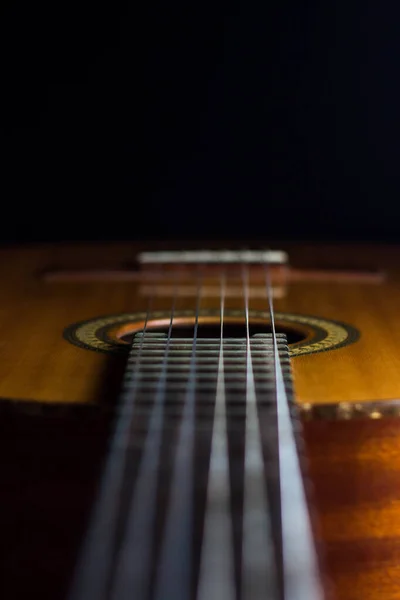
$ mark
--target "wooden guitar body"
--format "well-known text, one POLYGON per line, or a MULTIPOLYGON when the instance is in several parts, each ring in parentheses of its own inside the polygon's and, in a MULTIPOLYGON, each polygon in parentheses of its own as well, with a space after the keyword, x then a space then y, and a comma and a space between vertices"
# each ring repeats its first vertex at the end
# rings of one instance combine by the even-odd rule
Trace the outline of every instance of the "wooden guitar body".
MULTIPOLYGON (((108 446, 115 405, 125 367, 130 336, 142 329, 151 300, 150 328, 167 329, 171 310, 171 281, 133 268, 138 251, 155 247, 126 244, 90 244, 5 248, 0 251, 1 297, 0 311, 1 489, 1 597, 12 600, 28 596, 53 600, 66 598, 79 547, 84 534, 108 446)), ((278 328, 293 334, 289 341, 296 404, 300 407, 312 511, 315 516, 315 533, 326 598, 334 600, 394 600, 400 597, 400 248, 384 247, 274 244, 274 248, 287 251, 293 276, 274 280, 274 303, 278 328)), ((195 301, 190 272, 179 285, 174 307, 176 324, 183 326, 192 324, 195 301)), ((256 332, 268 319, 268 307, 262 281, 250 275, 249 315, 256 332)), ((211 276, 200 301, 200 326, 211 327, 218 321, 218 303, 211 276)), ((243 299, 236 281, 226 296, 226 317, 231 326, 243 324, 243 299)))

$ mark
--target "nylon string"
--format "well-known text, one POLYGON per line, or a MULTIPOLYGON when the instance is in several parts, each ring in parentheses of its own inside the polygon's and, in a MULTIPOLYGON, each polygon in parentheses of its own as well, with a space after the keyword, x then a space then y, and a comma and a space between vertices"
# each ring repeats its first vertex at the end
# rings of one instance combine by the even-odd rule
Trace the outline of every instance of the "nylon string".
POLYGON ((249 277, 247 264, 243 264, 242 269, 245 310, 246 342, 246 400, 245 455, 243 525, 242 560, 242 600, 277 600, 277 585, 274 553, 273 549, 269 505, 266 492, 265 473, 261 439, 257 411, 257 402, 251 351, 249 325, 249 277))
POLYGON ((296 600, 300 599, 319 600, 323 598, 321 583, 318 573, 317 559, 298 455, 294 433, 278 350, 276 336, 272 289, 269 267, 265 262, 266 287, 271 323, 274 351, 274 362, 276 385, 277 422, 278 434, 279 472, 281 505, 282 541, 282 561, 284 596, 284 600, 296 600))
POLYGON ((202 287, 198 276, 194 331, 189 373, 184 402, 184 407, 179 430, 169 497, 165 530, 163 536, 155 590, 155 600, 188 600, 191 595, 192 547, 193 511, 193 471, 195 424, 196 376, 196 356, 197 338, 202 287))
POLYGON ((152 299, 150 297, 138 354, 129 358, 127 363, 134 362, 133 376, 129 381, 125 381, 125 386, 120 401, 120 413, 116 423, 110 449, 91 522, 83 546, 83 550, 74 577, 69 597, 70 600, 106 600, 108 596, 118 515, 120 508, 120 501, 124 479, 133 413, 139 381, 139 367, 143 344, 151 311, 152 299))
POLYGON ((151 557, 156 511, 157 489, 164 415, 168 361, 178 289, 176 283, 172 304, 167 340, 163 358, 160 376, 157 383, 156 392, 146 436, 144 447, 129 513, 125 535, 118 557, 112 600, 128 600, 145 598, 149 588, 151 571, 151 557))
POLYGON ((220 338, 216 395, 213 420, 211 424, 211 445, 206 507, 197 598, 199 600, 233 600, 235 596, 233 549, 233 540, 230 501, 229 467, 224 366, 224 315, 226 284, 226 277, 224 271, 221 275, 220 288, 220 338))

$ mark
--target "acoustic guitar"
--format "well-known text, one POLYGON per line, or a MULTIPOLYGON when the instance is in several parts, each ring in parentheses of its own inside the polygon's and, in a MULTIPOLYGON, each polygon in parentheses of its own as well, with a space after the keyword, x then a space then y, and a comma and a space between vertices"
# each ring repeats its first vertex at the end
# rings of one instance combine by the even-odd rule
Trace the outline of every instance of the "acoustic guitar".
POLYGON ((400 308, 400 249, 382 246, 322 246, 286 244, 237 246, 130 244, 43 245, 0 250, 1 295, 0 322, 1 470, 1 597, 10 600, 30 597, 53 600, 388 600, 400 599, 400 308))

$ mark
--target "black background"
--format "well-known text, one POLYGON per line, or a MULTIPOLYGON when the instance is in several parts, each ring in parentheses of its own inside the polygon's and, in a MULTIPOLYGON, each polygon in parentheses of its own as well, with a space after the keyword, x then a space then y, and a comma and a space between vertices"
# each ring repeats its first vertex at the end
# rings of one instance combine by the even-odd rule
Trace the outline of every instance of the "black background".
POLYGON ((172 238, 345 239, 397 240, 400 214, 399 147, 400 120, 399 105, 400 12, 395 3, 304 2, 285 0, 278 2, 205 0, 201 3, 173 1, 160 3, 93 2, 3 3, 1 21, 3 98, 1 152, 2 241, 172 238))

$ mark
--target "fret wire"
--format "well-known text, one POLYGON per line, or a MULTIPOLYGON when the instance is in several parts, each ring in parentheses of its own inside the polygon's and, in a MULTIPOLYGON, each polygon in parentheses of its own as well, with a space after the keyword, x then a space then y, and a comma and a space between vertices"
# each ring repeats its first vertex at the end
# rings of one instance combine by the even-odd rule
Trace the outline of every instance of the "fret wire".
MULTIPOLYGON (((186 370, 190 370, 190 362, 181 360, 177 360, 173 362, 169 362, 169 368, 168 372, 174 373, 186 370)), ((245 355, 236 359, 225 362, 224 369, 231 367, 235 373, 240 366, 244 369, 246 369, 245 355)), ((143 363, 139 363, 141 367, 141 372, 146 373, 155 372, 160 372, 160 365, 157 363, 154 365, 148 362, 143 363)), ((263 354, 260 356, 254 356, 253 364, 255 364, 257 368, 262 367, 270 361, 265 361, 265 358, 271 358, 270 354, 263 354)), ((290 362, 288 357, 283 356, 280 360, 285 361, 285 368, 289 371, 290 362)), ((204 366, 208 368, 210 362, 202 362, 198 362, 198 367, 204 366)), ((213 361, 214 365, 219 365, 219 361, 213 361)), ((282 349, 284 353, 287 349, 282 349)), ((162 369, 162 363, 161 364, 161 371, 162 369)), ((169 358, 175 358, 170 356, 169 358)), ((273 361, 271 361, 273 365, 273 361)))
MULTIPOLYGON (((216 357, 209 358, 201 358, 201 364, 205 366, 206 365, 217 365, 219 361, 214 358, 216 357)), ((237 358, 231 358, 231 364, 243 365, 243 357, 237 358)), ((170 359, 171 363, 182 364, 182 360, 178 358, 172 356, 170 359)), ((262 361, 263 357, 255 356, 255 361, 254 359, 255 364, 265 364, 265 361, 262 361)), ((151 364, 150 356, 149 359, 140 362, 139 364, 151 364)), ((271 356, 271 354, 265 354, 263 358, 271 356)))
MULTIPOLYGON (((217 383, 218 379, 218 375, 207 373, 203 373, 200 377, 196 377, 195 381, 200 383, 205 382, 208 386, 212 383, 217 383)), ((225 377, 225 383, 232 383, 241 382, 246 383, 246 373, 241 374, 236 372, 225 377)), ((178 371, 175 376, 169 373, 166 379, 169 383, 180 383, 187 382, 187 377, 183 375, 186 373, 178 371)), ((152 376, 146 376, 146 372, 142 372, 140 376, 140 381, 139 386, 144 385, 146 387, 151 386, 151 384, 158 384, 158 379, 152 376)), ((260 372, 255 374, 255 380, 258 382, 267 381, 271 381, 275 382, 275 378, 273 374, 265 372, 260 372)), ((162 375, 162 373, 157 373, 157 375, 162 375)), ((200 389, 198 386, 196 390, 200 389)))
MULTIPOLYGON (((196 351, 196 358, 200 359, 209 357, 219 359, 219 352, 214 350, 214 351, 207 350, 205 351, 196 351)), ((147 359, 153 357, 157 359, 159 358, 163 358, 164 354, 163 350, 157 350, 152 352, 150 351, 143 353, 141 359, 147 359)), ((190 354, 185 351, 179 351, 171 350, 171 358, 175 358, 179 359, 190 358, 190 354)), ((252 356, 261 356, 268 355, 273 356, 273 349, 266 348, 263 350, 256 350, 252 351, 252 356)), ((224 352, 225 358, 234 358, 238 355, 240 355, 242 348, 234 351, 230 351, 224 352)))
MULTIPOLYGON (((190 371, 190 363, 183 361, 177 361, 174 363, 168 363, 168 373, 173 377, 178 373, 190 371)), ((233 371, 228 374, 231 376, 237 373, 241 374, 243 372, 239 370, 240 365, 246 373, 246 364, 244 356, 242 362, 237 361, 231 362, 225 361, 224 370, 226 370, 230 367, 233 371)), ((140 372, 144 375, 153 373, 160 374, 162 371, 162 362, 161 365, 153 365, 149 363, 141 364, 140 372)), ((261 359, 265 359, 266 355, 262 355, 258 361, 259 356, 255 357, 254 363, 256 367, 257 372, 261 374, 263 372, 261 368, 270 362, 273 366, 273 361, 266 361, 261 359)), ((290 365, 289 360, 282 356, 280 360, 286 360, 287 362, 284 366, 287 371, 290 371, 290 365)), ((207 374, 213 377, 217 378, 217 372, 216 374, 206 371, 207 374)), ((199 364, 197 366, 203 366, 208 368, 209 364, 207 363, 203 365, 199 364)), ((219 366, 219 361, 215 361, 215 365, 219 366)))
MULTIPOLYGON (((245 365, 241 364, 231 364, 227 366, 224 366, 225 378, 229 380, 241 379, 245 377, 246 372, 245 365)), ((179 375, 183 375, 190 371, 190 366, 186 365, 169 365, 168 375, 167 379, 171 381, 179 379, 179 375)), ((149 380, 153 377, 159 376, 162 371, 157 367, 153 368, 146 366, 140 370, 140 376, 141 380, 149 380)), ((198 370, 198 378, 203 380, 212 379, 217 380, 217 375, 209 372, 209 366, 208 364, 203 366, 205 367, 204 371, 198 370)), ((257 366, 256 375, 260 378, 273 378, 274 374, 263 371, 258 368, 264 365, 260 362, 255 365, 257 366)), ((283 372, 291 373, 288 363, 283 370, 283 372)))
MULTIPOLYGON (((232 345, 232 347, 241 346, 246 346, 246 340, 242 338, 226 338, 223 342, 224 350, 227 345, 232 345)), ((184 346, 191 350, 192 345, 187 338, 171 338, 171 349, 175 346, 184 346)), ((203 346, 215 345, 218 340, 214 338, 199 338, 196 345, 199 348, 203 346)), ((158 337, 149 338, 144 341, 144 347, 149 346, 154 347, 161 344, 161 343, 158 337)), ((251 346, 263 345, 261 341, 256 337, 252 337, 250 341, 251 346)), ((283 334, 276 334, 277 342, 285 340, 286 336, 283 334)), ((138 343, 135 336, 133 343, 133 346, 138 343)), ((152 334, 155 336, 158 334, 152 334)))
MULTIPOLYGON (((241 394, 245 393, 248 387, 248 383, 246 382, 242 385, 231 388, 225 387, 229 393, 236 393, 241 394)), ((256 386, 258 391, 261 393, 263 392, 274 391, 276 387, 274 384, 267 385, 257 384, 256 386)), ((201 391, 206 391, 213 392, 215 389, 215 385, 202 385, 195 389, 194 392, 201 391)), ((154 394, 158 389, 154 386, 144 386, 138 390, 143 391, 154 394)), ((187 388, 187 384, 177 385, 174 384, 175 391, 179 392, 185 392, 187 388)))

